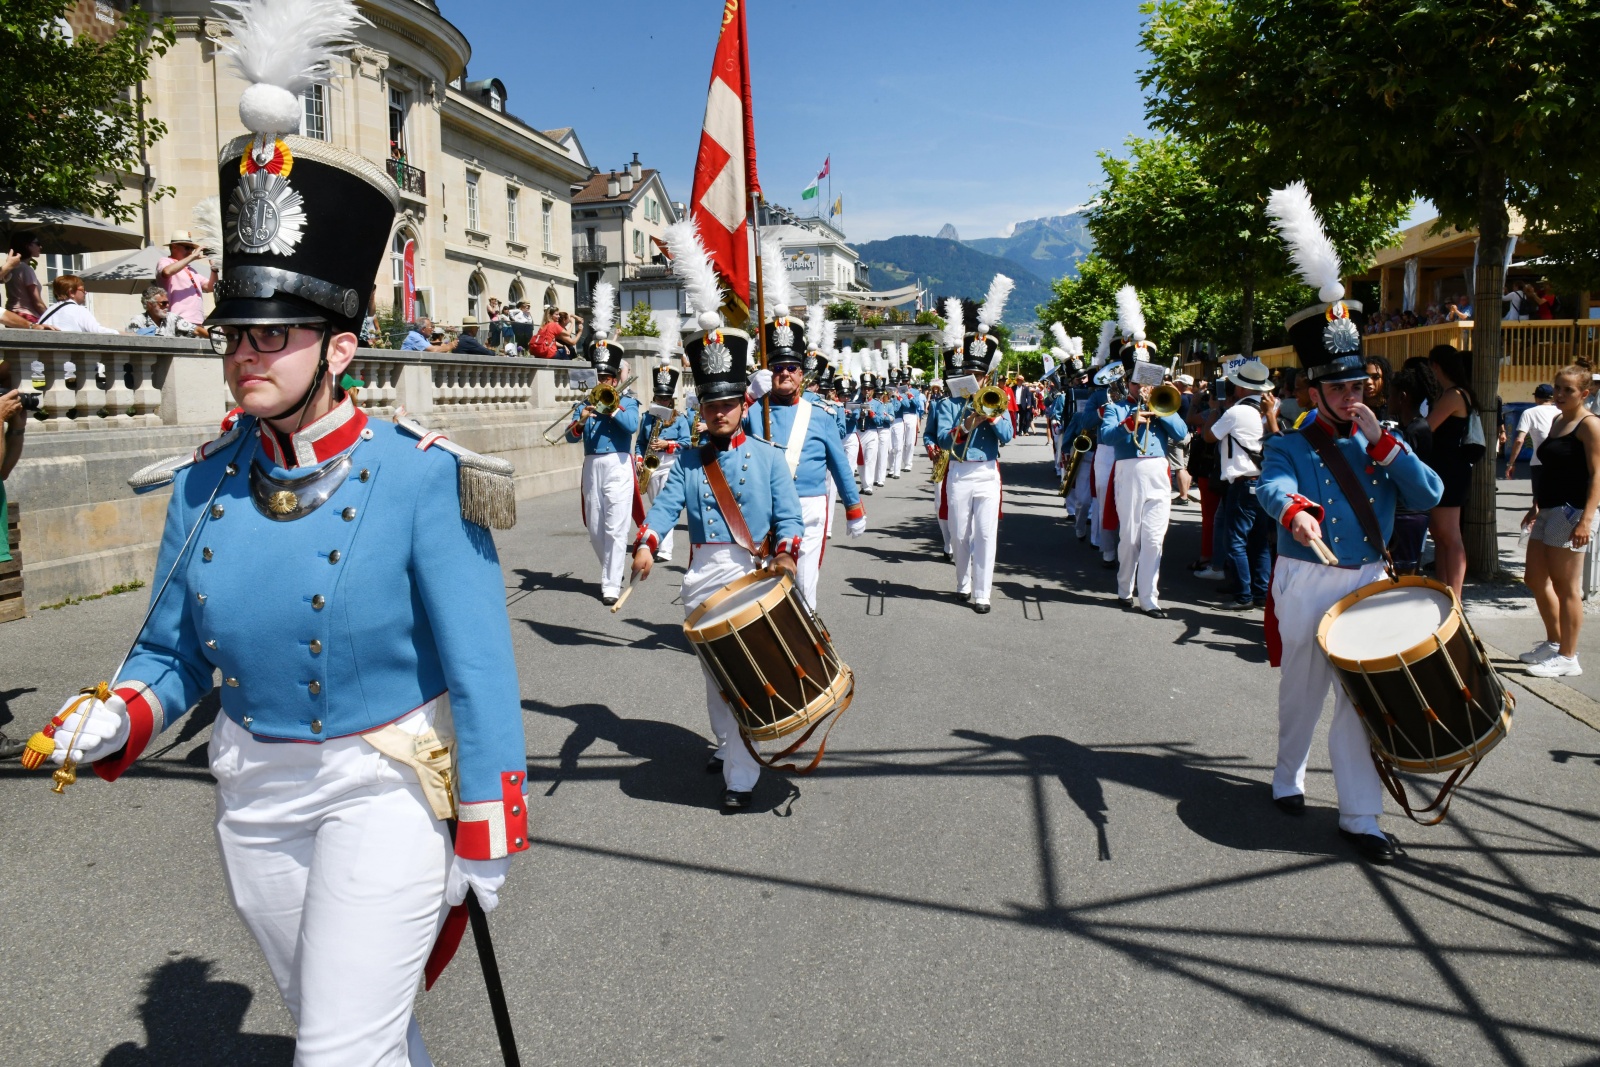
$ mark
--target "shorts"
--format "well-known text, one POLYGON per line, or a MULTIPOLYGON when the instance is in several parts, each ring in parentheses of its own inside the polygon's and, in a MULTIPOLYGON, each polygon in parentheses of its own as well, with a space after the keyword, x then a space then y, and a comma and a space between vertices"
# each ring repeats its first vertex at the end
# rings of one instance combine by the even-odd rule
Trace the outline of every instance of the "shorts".
MULTIPOLYGON (((1532 525, 1530 532, 1530 540, 1537 540, 1552 548, 1565 548, 1578 553, 1586 553, 1588 546, 1574 547, 1571 541, 1582 514, 1581 509, 1568 505, 1560 505, 1548 508, 1541 508, 1532 525)), ((1595 522, 1591 520, 1590 529, 1591 538, 1595 531, 1595 522)), ((1600 513, 1595 517, 1600 520, 1600 513)))
POLYGON ((1180 444, 1172 444, 1168 446, 1167 457, 1170 471, 1187 470, 1190 454, 1190 442, 1186 440, 1180 444))

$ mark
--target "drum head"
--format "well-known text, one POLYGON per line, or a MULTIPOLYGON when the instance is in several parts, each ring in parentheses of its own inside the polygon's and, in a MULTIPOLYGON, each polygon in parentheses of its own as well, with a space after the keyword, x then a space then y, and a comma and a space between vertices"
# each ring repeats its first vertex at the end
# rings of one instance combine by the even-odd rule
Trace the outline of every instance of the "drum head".
POLYGON ((697 628, 704 629, 726 622, 773 592, 783 580, 782 575, 773 575, 751 583, 733 591, 713 606, 696 621, 697 628))
POLYGON ((1440 631, 1453 612, 1453 603, 1448 592, 1424 586, 1406 585, 1378 592, 1356 601, 1333 619, 1326 633, 1325 643, 1328 655, 1351 661, 1368 661, 1392 656, 1421 644, 1440 631))

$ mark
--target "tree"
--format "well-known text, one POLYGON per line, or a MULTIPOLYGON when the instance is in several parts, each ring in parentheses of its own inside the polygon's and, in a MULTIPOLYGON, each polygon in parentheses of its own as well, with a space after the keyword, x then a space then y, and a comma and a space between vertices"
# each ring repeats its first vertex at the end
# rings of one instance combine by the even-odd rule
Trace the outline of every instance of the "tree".
POLYGON ((660 330, 653 317, 651 305, 641 302, 633 305, 619 335, 625 337, 660 337, 660 330))
MULTIPOLYGON (((1265 200, 1274 184, 1285 185, 1292 177, 1272 171, 1251 143, 1254 133, 1244 127, 1230 127, 1224 137, 1189 142, 1170 134, 1152 139, 1130 138, 1128 160, 1100 152, 1105 178, 1086 220, 1100 256, 1137 288, 1226 289, 1239 293, 1237 352, 1252 354, 1259 318, 1255 307, 1258 290, 1281 290, 1293 277, 1286 252, 1265 214, 1265 200)), ((1357 197, 1324 210, 1328 231, 1351 273, 1364 269, 1378 249, 1392 243, 1408 202, 1379 199, 1368 189, 1357 197)))
MULTIPOLYGON (((1591 117, 1600 107, 1600 5, 1559 0, 1328 0, 1289 4, 1276 0, 1161 0, 1144 8, 1151 16, 1142 37, 1153 63, 1142 75, 1152 122, 1187 139, 1203 139, 1242 125, 1261 131, 1263 152, 1330 202, 1354 196, 1365 186, 1388 198, 1428 198, 1446 223, 1478 232, 1472 382, 1481 418, 1492 418, 1499 382, 1504 254, 1509 228, 1509 203, 1539 231, 1561 216, 1578 217, 1599 194, 1593 183, 1600 170, 1600 144, 1590 134, 1591 117)), ((1494 466, 1480 462, 1463 527, 1473 572, 1487 576, 1498 569, 1494 466)))
POLYGON ((25 204, 71 208, 121 222, 132 220, 140 204, 172 194, 172 188, 141 189, 139 197, 128 200, 118 176, 141 172, 141 150, 167 133, 164 123, 148 117, 139 85, 148 75, 150 56, 164 54, 177 40, 170 21, 154 22, 140 7, 130 5, 120 24, 103 44, 81 34, 71 41, 62 29, 70 0, 0 0, 0 50, 7 58, 0 68, 0 186, 25 204))
MULTIPOLYGON (((1078 277, 1057 279, 1052 285, 1055 296, 1050 302, 1036 308, 1037 321, 1043 324, 1061 321, 1069 334, 1084 337, 1087 356, 1092 356, 1102 320, 1116 319, 1115 292, 1129 280, 1113 269, 1097 252, 1080 261, 1078 277)), ((1182 291, 1160 287, 1139 290, 1149 339, 1163 352, 1170 353, 1179 339, 1190 333, 1198 321, 1198 305, 1182 291)))

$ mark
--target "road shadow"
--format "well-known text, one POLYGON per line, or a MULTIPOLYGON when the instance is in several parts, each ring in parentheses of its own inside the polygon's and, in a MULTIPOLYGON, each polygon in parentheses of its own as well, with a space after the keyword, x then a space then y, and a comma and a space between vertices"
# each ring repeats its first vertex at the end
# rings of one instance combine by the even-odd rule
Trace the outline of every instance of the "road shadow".
POLYGON ((19 687, 7 690, 0 690, 0 728, 8 725, 14 721, 14 716, 9 707, 11 701, 21 696, 38 691, 33 687, 19 687))
POLYGON ((214 962, 185 956, 162 964, 149 975, 138 1012, 147 1035, 143 1046, 129 1041, 110 1050, 101 1061, 102 1067, 288 1067, 294 1060, 295 1042, 292 1037, 244 1033, 241 1026, 254 996, 245 984, 213 980, 210 975, 214 962))

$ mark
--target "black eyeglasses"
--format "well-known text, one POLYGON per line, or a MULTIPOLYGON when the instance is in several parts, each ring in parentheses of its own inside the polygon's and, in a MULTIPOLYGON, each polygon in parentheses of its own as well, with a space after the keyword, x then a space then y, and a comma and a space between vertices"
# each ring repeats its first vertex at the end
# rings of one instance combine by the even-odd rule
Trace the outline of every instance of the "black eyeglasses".
POLYGON ((251 347, 259 354, 275 354, 285 349, 294 326, 279 324, 268 324, 243 327, 225 325, 210 331, 209 336, 213 349, 218 355, 227 356, 235 354, 244 338, 248 336, 251 347))

